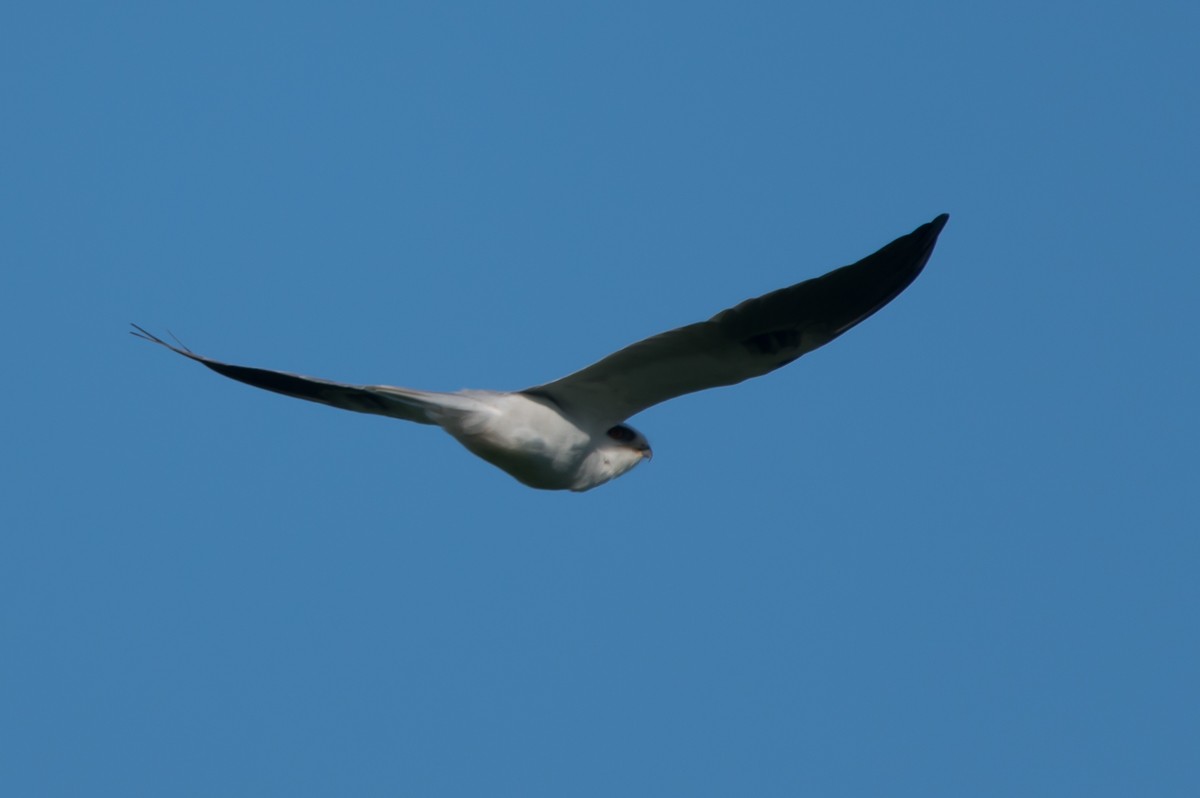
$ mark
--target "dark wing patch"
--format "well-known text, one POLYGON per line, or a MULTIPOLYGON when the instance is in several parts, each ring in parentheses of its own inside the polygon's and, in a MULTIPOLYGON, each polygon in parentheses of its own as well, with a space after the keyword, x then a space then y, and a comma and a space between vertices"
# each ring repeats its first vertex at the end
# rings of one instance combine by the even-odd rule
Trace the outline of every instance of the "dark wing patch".
POLYGON ((798 330, 790 328, 760 333, 745 339, 740 343, 754 354, 772 355, 788 349, 794 349, 800 345, 800 334, 798 330))
POLYGON ((614 440, 623 443, 629 443, 635 440, 637 436, 635 432, 629 427, 622 425, 616 425, 607 431, 608 436, 614 440))
POLYGON ((537 388, 532 388, 518 392, 524 395, 534 398, 542 400, 556 407, 561 410, 564 409, 561 405, 557 397, 550 393, 549 391, 537 388))

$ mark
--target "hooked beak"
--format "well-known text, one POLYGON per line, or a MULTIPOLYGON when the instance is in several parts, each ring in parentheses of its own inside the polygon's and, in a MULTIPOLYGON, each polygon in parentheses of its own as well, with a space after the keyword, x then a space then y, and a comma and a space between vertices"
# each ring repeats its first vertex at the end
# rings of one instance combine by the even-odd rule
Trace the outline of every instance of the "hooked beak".
POLYGON ((645 460, 650 461, 653 457, 653 453, 649 446, 639 449, 640 453, 645 460))

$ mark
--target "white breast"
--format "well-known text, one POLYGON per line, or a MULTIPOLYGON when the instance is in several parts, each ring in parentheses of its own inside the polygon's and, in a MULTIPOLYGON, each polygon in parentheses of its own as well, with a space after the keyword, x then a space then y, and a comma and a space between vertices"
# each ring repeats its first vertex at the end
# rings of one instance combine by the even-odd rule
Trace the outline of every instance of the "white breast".
POLYGON ((541 489, 576 489, 581 467, 594 447, 593 436, 570 421, 553 405, 523 395, 472 391, 469 395, 480 400, 481 411, 440 421, 441 426, 474 454, 505 471, 524 484, 541 489))

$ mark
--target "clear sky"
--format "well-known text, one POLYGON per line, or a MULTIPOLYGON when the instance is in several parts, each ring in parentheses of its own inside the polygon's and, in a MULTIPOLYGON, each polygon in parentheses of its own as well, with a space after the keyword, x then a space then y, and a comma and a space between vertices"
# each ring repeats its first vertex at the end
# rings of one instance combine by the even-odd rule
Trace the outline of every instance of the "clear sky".
POLYGON ((1200 209, 1200 6, 1193 2, 863 2, 835 3, 21 3, 0 11, 0 317, 6 389, 0 547, 0 786, 11 796, 1192 796, 1200 794, 1200 512, 1197 216, 1200 209), (632 419, 654 445, 655 461, 586 495, 534 492, 470 455, 436 429, 333 410, 240 386, 125 333, 131 320, 220 359, 343 380, 436 389, 525 387, 563 375, 628 343, 857 259, 945 211, 952 218, 924 275, 889 307, 835 343, 764 379, 671 401, 632 419))

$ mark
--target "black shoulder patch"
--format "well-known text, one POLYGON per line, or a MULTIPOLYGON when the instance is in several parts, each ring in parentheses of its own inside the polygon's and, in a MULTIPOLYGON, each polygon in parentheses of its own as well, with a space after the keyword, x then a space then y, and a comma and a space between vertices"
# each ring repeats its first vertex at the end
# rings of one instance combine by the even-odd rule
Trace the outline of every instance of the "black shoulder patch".
POLYGON ((521 394, 542 400, 564 411, 564 409, 559 401, 548 391, 534 388, 520 391, 521 394))
POLYGON ((774 355, 786 349, 793 349, 798 347, 800 343, 800 332, 793 328, 779 330, 760 333, 743 340, 741 344, 753 353, 767 355, 774 355))
POLYGON ((608 430, 607 434, 612 439, 622 443, 629 443, 636 439, 637 435, 630 428, 623 425, 616 425, 608 430))

